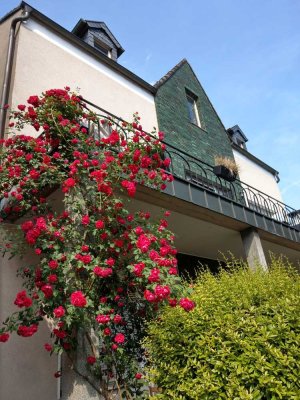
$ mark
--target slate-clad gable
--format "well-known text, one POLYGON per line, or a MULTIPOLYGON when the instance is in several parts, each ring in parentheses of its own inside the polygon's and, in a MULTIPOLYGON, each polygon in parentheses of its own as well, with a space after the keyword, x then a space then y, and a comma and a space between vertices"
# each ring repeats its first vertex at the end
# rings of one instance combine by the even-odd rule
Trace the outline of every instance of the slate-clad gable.
POLYGON ((183 60, 167 74, 156 84, 157 92, 155 99, 159 129, 165 132, 167 142, 192 155, 200 159, 209 164, 214 165, 214 156, 221 155, 233 158, 233 154, 229 138, 226 130, 197 78, 189 64, 186 60, 183 60), (193 93, 195 95, 197 108, 201 124, 201 127, 197 126, 190 122, 188 114, 186 91, 193 93))

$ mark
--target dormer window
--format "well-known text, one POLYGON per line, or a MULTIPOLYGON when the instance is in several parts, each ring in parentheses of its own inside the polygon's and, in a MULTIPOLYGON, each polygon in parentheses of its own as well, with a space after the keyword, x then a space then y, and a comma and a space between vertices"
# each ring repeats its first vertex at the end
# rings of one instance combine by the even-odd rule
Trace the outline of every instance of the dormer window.
POLYGON ((103 54, 110 58, 111 58, 111 49, 98 39, 95 36, 94 38, 94 47, 103 54))
POLYGON ((80 19, 72 31, 73 34, 80 38, 86 43, 94 48, 97 52, 102 54, 113 60, 113 61, 117 61, 119 56, 125 51, 112 33, 108 28, 104 22, 98 21, 93 21, 80 19))
POLYGON ((226 131, 228 132, 228 133, 232 142, 233 143, 241 148, 245 150, 247 150, 246 142, 249 140, 247 138, 241 129, 238 125, 236 125, 226 131))
POLYGON ((198 111, 197 106, 197 96, 188 90, 186 90, 187 107, 188 111, 188 115, 190 122, 200 127, 201 127, 198 111))

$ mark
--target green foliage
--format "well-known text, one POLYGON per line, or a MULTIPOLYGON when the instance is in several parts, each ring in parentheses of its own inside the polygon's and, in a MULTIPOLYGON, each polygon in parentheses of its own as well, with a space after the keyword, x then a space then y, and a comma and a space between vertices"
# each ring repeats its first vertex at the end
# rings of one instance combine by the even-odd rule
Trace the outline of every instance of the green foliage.
POLYGON ((189 314, 178 308, 164 310, 159 321, 151 324, 148 329, 149 336, 145 342, 150 359, 149 375, 151 381, 162 389, 155 399, 250 399, 300 399, 300 357, 299 353, 300 337, 300 277, 287 263, 280 260, 273 260, 269 273, 260 270, 252 271, 242 266, 223 271, 216 277, 205 271, 197 279, 194 285, 192 298, 196 303, 196 308, 189 314))

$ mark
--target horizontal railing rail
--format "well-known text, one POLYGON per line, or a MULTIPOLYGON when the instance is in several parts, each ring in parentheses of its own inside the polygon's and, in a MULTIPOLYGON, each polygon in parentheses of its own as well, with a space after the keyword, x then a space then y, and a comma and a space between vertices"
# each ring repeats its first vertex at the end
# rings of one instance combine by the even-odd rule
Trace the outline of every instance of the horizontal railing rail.
MULTIPOLYGON (((300 211, 293 208, 265 193, 238 179, 232 182, 230 182, 214 173, 214 167, 198 158, 178 148, 165 140, 161 140, 166 146, 165 157, 170 158, 171 162, 168 171, 176 177, 183 179, 190 183, 203 189, 208 190, 247 207, 252 210, 265 216, 300 230, 300 211)), ((92 107, 99 118, 110 118, 112 122, 111 130, 114 124, 115 124, 125 132, 121 123, 128 123, 124 119, 102 108, 86 99, 82 98, 85 107, 89 109, 92 107)), ((106 137, 109 133, 98 121, 96 129, 90 125, 88 127, 93 135, 97 134, 101 137, 106 137)), ((144 131, 150 137, 157 138, 155 135, 144 131)))

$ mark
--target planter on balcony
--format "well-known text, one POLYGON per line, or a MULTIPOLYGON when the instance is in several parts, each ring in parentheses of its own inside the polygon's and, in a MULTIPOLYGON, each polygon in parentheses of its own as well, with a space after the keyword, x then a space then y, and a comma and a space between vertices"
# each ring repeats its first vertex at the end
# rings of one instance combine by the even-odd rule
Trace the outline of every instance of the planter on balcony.
POLYGON ((214 172, 216 176, 220 177, 227 181, 232 182, 236 180, 236 174, 226 167, 222 165, 216 165, 218 166, 214 166, 213 171, 214 172))

